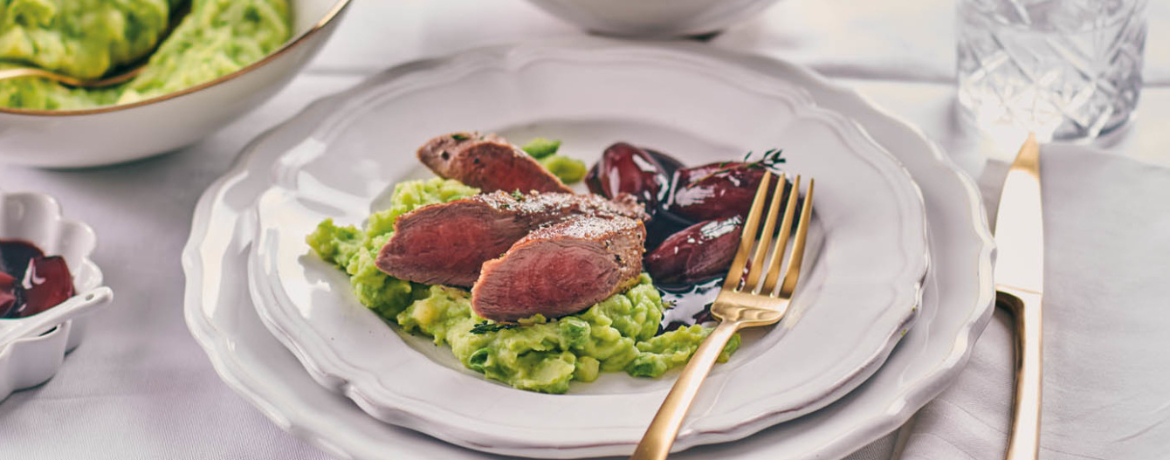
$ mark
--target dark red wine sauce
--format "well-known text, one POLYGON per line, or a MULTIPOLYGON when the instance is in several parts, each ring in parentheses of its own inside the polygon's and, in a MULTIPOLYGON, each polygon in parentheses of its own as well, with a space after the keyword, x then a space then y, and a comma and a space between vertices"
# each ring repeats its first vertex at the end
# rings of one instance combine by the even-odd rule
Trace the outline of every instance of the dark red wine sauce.
POLYGON ((72 297, 75 292, 70 271, 64 259, 59 256, 45 256, 42 250, 30 242, 12 239, 0 239, 0 318, 19 318, 34 315, 54 306, 72 297))

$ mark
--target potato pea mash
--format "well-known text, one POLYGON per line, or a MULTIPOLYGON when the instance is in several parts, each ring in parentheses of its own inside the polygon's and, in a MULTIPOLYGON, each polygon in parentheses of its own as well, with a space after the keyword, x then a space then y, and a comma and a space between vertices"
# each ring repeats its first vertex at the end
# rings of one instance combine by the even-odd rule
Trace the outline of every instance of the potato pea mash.
MULTIPOLYGON (((624 371, 637 377, 656 377, 686 363, 711 329, 696 325, 655 335, 666 307, 648 275, 643 274, 636 286, 575 314, 550 320, 538 314, 515 325, 491 323, 473 314, 468 290, 442 286, 429 286, 391 278, 375 267, 376 254, 392 233, 396 217, 419 207, 469 197, 480 192, 455 180, 433 179, 399 183, 395 188, 389 209, 371 214, 364 229, 351 226, 338 226, 330 219, 324 220, 306 240, 317 255, 348 273, 357 300, 388 322, 397 323, 404 331, 426 334, 437 344, 447 344, 464 366, 516 388, 549 393, 566 393, 572 380, 591 382, 602 372, 624 371)), ((740 344, 738 335, 725 348, 719 361, 726 361, 740 344)))
POLYGON ((129 103, 162 95, 206 82, 243 68, 280 47, 291 36, 291 13, 288 0, 190 0, 190 10, 167 36, 171 19, 182 11, 183 0, 10 0, 0 3, 0 68, 15 66, 33 66, 82 79, 95 79, 150 56, 142 73, 127 83, 113 87, 93 89, 72 88, 38 78, 28 78, 0 81, 0 106, 27 109, 54 110, 85 109, 104 105, 129 103))

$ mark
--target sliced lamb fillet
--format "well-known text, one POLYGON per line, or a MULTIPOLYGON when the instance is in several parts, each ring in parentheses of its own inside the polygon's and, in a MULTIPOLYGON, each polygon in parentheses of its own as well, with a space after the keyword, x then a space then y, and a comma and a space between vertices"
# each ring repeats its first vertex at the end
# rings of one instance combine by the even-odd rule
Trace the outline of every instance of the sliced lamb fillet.
POLYGON ((514 194, 496 192, 440 204, 426 206, 400 216, 395 224, 395 232, 380 251, 376 264, 382 271, 396 278, 427 284, 439 284, 464 287, 471 287, 478 277, 482 263, 504 253, 515 243, 540 226, 576 215, 605 216, 620 216, 636 219, 644 218, 641 204, 626 194, 614 202, 595 195, 578 195, 566 193, 514 194))
POLYGON ((573 218, 535 230, 515 244, 502 257, 484 262, 479 278, 472 289, 472 309, 481 317, 497 321, 515 321, 538 313, 551 318, 575 313, 629 288, 636 283, 642 268, 643 245, 646 234, 643 222, 623 217, 582 216, 573 218))
POLYGON ((474 132, 467 132, 443 135, 433 138, 420 147, 417 153, 419 160, 441 177, 458 180, 467 185, 479 188, 484 192, 501 191, 511 192, 518 190, 524 193, 531 191, 544 192, 572 192, 559 179, 549 172, 527 153, 498 136, 491 134, 482 136, 474 132))

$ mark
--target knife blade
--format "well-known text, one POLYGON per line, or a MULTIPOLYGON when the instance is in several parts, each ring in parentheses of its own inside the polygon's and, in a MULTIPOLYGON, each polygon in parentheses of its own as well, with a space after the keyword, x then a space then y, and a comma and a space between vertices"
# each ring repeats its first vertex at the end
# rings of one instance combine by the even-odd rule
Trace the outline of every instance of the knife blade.
POLYGON ((997 214, 995 236, 998 251, 995 267, 995 278, 997 290, 997 305, 1010 311, 1014 317, 1016 329, 1015 393, 1012 409, 1011 429, 1005 459, 1010 460, 1037 460, 1039 451, 1042 392, 1042 350, 1043 230, 1039 148, 1034 135, 1029 135, 1012 165, 1004 185, 997 214))
POLYGON ((1034 135, 1030 135, 1020 150, 1010 169, 1002 191, 996 218, 995 238, 997 245, 997 258, 994 271, 996 284, 1038 293, 1043 291, 1043 230, 1041 194, 1039 148, 1034 135))

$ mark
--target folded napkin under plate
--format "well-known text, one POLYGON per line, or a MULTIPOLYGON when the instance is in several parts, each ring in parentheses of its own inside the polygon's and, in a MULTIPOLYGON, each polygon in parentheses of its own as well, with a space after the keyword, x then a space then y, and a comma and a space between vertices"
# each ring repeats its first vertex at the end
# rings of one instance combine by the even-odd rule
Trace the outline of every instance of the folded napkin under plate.
MULTIPOLYGON (((1170 291, 1170 170, 1115 155, 1096 153, 1082 146, 1050 145, 1042 147, 1046 257, 1044 339, 1044 387, 1041 436, 1042 459, 1153 459, 1170 457, 1170 394, 1165 383, 1170 376, 1170 310, 1166 309, 1170 291)), ((906 437, 902 459, 1002 459, 1006 447, 1012 392, 1012 330, 1010 317, 999 311, 978 342, 969 363, 953 386, 919 412, 906 437)), ((998 196, 999 181, 984 181, 984 196, 998 196)))

